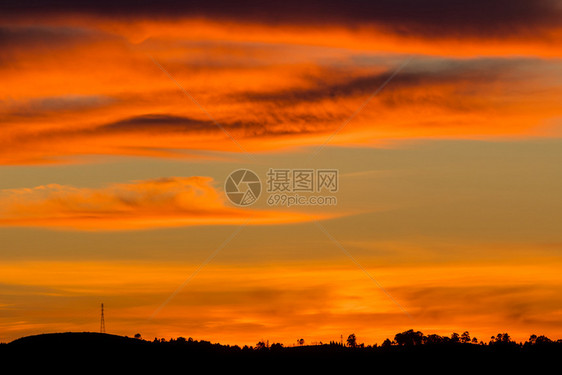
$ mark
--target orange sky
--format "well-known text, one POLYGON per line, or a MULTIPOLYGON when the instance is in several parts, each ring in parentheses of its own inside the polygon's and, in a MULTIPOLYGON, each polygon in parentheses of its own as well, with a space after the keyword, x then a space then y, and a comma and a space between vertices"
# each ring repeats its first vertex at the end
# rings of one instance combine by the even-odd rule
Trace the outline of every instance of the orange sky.
POLYGON ((122 3, 96 5, 62 1, 58 10, 9 2, 0 10, 0 221, 1 252, 0 342, 45 331, 97 330, 100 302, 105 302, 108 332, 132 336, 139 331, 145 338, 182 336, 233 344, 254 344, 261 339, 291 344, 301 337, 310 342, 336 340, 353 332, 368 345, 409 328, 444 334, 468 330, 484 341, 501 330, 523 341, 532 333, 562 337, 560 255, 562 85, 560 3, 543 0, 524 5, 499 0, 496 8, 478 1, 457 8, 435 1, 422 10, 415 1, 401 9, 384 0, 366 9, 334 0, 330 11, 314 2, 304 6, 291 1, 262 9, 242 1, 236 9, 224 1, 198 7, 122 3), (340 170, 339 204, 328 207, 268 207, 265 193, 254 207, 234 207, 224 195, 224 181, 231 171, 241 168, 254 169, 264 182, 268 168, 324 168, 340 170), (311 7, 295 13, 292 7, 311 7))

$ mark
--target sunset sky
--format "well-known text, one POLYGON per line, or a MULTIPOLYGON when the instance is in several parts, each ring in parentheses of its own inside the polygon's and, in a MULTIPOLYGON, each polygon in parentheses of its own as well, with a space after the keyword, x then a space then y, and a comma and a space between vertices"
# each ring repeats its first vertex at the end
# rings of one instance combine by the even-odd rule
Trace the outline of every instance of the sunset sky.
POLYGON ((68 331, 99 331, 101 302, 105 305, 106 332, 147 338, 184 336, 226 344, 253 345, 261 339, 291 345, 301 338, 308 342, 328 342, 355 333, 359 342, 372 345, 409 328, 444 335, 467 330, 483 342, 501 331, 521 342, 534 333, 562 339, 562 1, 550 0, 444 1, 219 1, 197 2, 155 1, 5 1, 0 4, 0 343, 31 334, 68 331), (270 169, 328 169, 340 172, 336 205, 268 206, 265 179, 270 169), (224 184, 231 171, 250 168, 262 179, 262 193, 255 205, 240 207, 229 202, 224 184))

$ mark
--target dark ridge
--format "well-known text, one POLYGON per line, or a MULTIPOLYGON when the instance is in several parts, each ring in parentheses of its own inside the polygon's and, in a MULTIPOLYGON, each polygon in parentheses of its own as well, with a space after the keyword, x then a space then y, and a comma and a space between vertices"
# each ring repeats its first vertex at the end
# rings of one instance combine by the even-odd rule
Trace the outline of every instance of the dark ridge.
POLYGON ((504 372, 531 368, 536 371, 558 367, 562 352, 562 340, 553 341, 544 336, 533 335, 526 343, 513 342, 507 333, 495 335, 488 343, 481 341, 469 341, 468 331, 461 335, 453 333, 450 338, 436 335, 423 335, 420 331, 409 330, 395 335, 394 340, 387 339, 382 345, 367 346, 356 342, 355 334, 350 335, 346 343, 334 342, 308 346, 301 342, 297 346, 285 347, 281 344, 261 341, 254 346, 244 347, 216 344, 203 340, 197 341, 190 338, 142 340, 139 335, 134 338, 105 334, 86 332, 76 333, 72 332, 44 334, 20 338, 8 344, 0 344, 0 360, 4 364, 14 364, 24 369, 35 367, 43 372, 48 368, 69 370, 73 373, 81 373, 94 369, 113 373, 120 369, 127 373, 135 372, 181 370, 189 373, 198 368, 210 373, 237 370, 245 372, 250 369, 271 372, 314 373, 368 369, 372 372, 395 372, 400 373, 425 369, 435 373, 449 373, 454 370, 473 371, 496 369, 504 372))
POLYGON ((79 346, 86 345, 90 346, 119 345, 129 345, 148 344, 144 341, 111 334, 107 334, 88 332, 67 332, 65 333, 49 333, 23 337, 15 340, 8 344, 11 346, 19 346, 34 347, 32 346, 45 347, 74 346, 79 346))

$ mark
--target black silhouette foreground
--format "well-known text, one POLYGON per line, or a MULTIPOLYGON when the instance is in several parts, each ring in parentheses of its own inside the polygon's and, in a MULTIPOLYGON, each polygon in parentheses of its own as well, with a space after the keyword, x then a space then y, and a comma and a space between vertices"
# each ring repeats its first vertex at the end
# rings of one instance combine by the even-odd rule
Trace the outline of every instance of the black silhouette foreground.
POLYGON ((215 344, 203 340, 199 341, 188 338, 143 340, 139 333, 133 338, 101 333, 56 333, 24 337, 7 344, 0 344, 0 359, 4 364, 14 360, 22 365, 39 364, 41 368, 73 366, 79 372, 99 366, 123 367, 130 370, 174 368, 183 373, 193 372, 193 368, 202 368, 211 373, 221 370, 237 368, 253 368, 276 373, 283 370, 299 373, 303 371, 333 371, 340 369, 346 371, 387 372, 420 371, 427 368, 433 372, 455 372, 462 369, 486 372, 492 371, 521 370, 525 368, 554 370, 558 374, 562 357, 562 340, 555 341, 543 336, 532 335, 525 343, 517 343, 506 333, 495 335, 487 343, 471 337, 467 331, 462 334, 453 333, 450 337, 435 335, 425 335, 418 331, 409 330, 395 335, 393 340, 387 339, 380 345, 366 345, 358 343, 355 334, 350 334, 345 342, 332 342, 324 344, 306 345, 303 339, 298 339, 295 346, 285 347, 281 344, 259 341, 256 346, 244 347, 215 344))

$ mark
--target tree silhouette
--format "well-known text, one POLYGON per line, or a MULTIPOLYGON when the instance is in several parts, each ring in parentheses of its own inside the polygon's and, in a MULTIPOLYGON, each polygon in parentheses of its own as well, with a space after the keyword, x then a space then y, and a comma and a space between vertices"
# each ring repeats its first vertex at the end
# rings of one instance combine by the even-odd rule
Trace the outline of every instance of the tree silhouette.
POLYGON ((297 340, 298 345, 303 346, 305 342, 305 340, 301 338, 297 340))
POLYGON ((514 343, 508 333, 499 333, 494 337, 493 335, 491 338, 490 344, 512 344, 514 343))
POLYGON ((403 346, 408 346, 421 345, 423 342, 423 333, 419 331, 415 331, 412 329, 401 333, 396 334, 394 340, 398 345, 403 346))
POLYGON ((463 343, 469 343, 471 340, 470 335, 468 331, 464 331, 460 337, 460 342, 463 343))
POLYGON ((552 340, 551 340, 547 337, 543 335, 539 336, 538 336, 535 341, 535 344, 545 344, 552 343, 552 340))
POLYGON ((347 339, 347 345, 350 347, 355 348, 357 346, 356 335, 353 333, 349 335, 347 339))
POLYGON ((381 346, 385 348, 391 347, 392 345, 392 341, 391 343, 390 339, 386 338, 382 344, 381 346))

